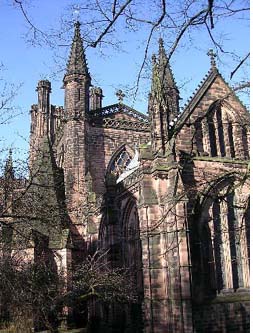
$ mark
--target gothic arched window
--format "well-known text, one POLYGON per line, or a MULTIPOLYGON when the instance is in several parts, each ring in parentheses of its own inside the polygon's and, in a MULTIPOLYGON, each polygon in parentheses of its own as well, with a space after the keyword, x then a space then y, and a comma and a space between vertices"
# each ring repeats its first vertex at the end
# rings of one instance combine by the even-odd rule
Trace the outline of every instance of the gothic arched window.
POLYGON ((234 144, 233 131, 233 126, 231 121, 229 121, 228 124, 228 139, 230 151, 230 155, 232 159, 233 158, 235 157, 235 148, 234 144))
POLYGON ((200 220, 199 239, 195 244, 199 244, 199 258, 195 262, 195 266, 194 270, 199 275, 194 277, 197 278, 202 275, 202 280, 201 284, 205 295, 211 295, 215 293, 219 293, 225 290, 235 291, 239 288, 249 288, 249 263, 248 240, 248 231, 249 217, 248 210, 245 211, 245 205, 240 203, 241 198, 239 192, 228 186, 217 193, 214 198, 206 198, 206 203, 202 207, 202 216, 200 220))
POLYGON ((111 173, 118 176, 119 175, 124 171, 131 161, 132 159, 132 157, 129 151, 126 146, 123 146, 116 154, 112 159, 112 160, 109 165, 109 173, 111 173))
POLYGON ((235 116, 235 111, 229 106, 217 104, 216 106, 214 103, 209 107, 206 117, 202 122, 202 131, 199 124, 195 123, 195 132, 196 146, 198 151, 201 152, 203 146, 204 149, 210 156, 215 157, 217 156, 222 157, 248 159, 249 157, 249 144, 248 140, 247 126, 242 126, 237 114, 235 116))
POLYGON ((142 252, 140 232, 139 219, 138 211, 135 200, 130 199, 127 203, 125 209, 124 209, 122 225, 123 226, 122 233, 122 253, 123 265, 129 269, 137 287, 137 291, 140 297, 142 296, 143 292, 143 283, 142 260, 142 252))
POLYGON ((208 126, 208 131, 210 143, 211 155, 212 156, 214 157, 217 156, 217 152, 216 135, 214 119, 214 114, 212 113, 213 114, 209 114, 207 118, 208 126))
POLYGON ((245 159, 249 159, 249 154, 248 139, 247 137, 248 135, 246 126, 243 126, 242 129, 242 141, 243 147, 244 157, 245 159))
POLYGON ((225 145, 224 136, 224 132, 222 118, 221 107, 218 107, 216 111, 217 127, 217 131, 219 142, 219 147, 221 157, 226 156, 225 145))
POLYGON ((202 154, 204 152, 203 141, 203 135, 202 124, 200 120, 201 119, 197 119, 194 125, 195 129, 195 141, 197 149, 198 154, 202 154))

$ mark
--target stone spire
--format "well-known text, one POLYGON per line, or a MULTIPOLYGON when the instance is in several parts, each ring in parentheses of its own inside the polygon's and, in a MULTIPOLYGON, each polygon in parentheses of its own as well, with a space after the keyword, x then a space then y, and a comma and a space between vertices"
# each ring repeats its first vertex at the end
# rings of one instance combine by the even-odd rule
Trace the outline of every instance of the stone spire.
POLYGON ((162 38, 160 38, 159 41, 159 46, 158 61, 159 71, 161 83, 164 88, 173 88, 177 90, 178 91, 170 65, 169 60, 166 54, 164 47, 164 43, 162 38))
POLYGON ((152 59, 153 68, 152 79, 151 92, 149 96, 149 114, 151 122, 151 143, 154 154, 161 156, 165 156, 167 153, 167 146, 169 145, 169 141, 171 137, 170 125, 177 117, 179 113, 179 92, 174 79, 172 71, 169 64, 169 60, 164 49, 163 40, 159 38, 159 49, 158 56, 153 56, 152 59))
POLYGON ((75 74, 82 74, 90 78, 90 74, 89 73, 85 55, 83 47, 83 43, 80 32, 80 22, 77 21, 75 24, 75 30, 74 37, 72 43, 71 50, 67 67, 66 75, 64 76, 75 74))

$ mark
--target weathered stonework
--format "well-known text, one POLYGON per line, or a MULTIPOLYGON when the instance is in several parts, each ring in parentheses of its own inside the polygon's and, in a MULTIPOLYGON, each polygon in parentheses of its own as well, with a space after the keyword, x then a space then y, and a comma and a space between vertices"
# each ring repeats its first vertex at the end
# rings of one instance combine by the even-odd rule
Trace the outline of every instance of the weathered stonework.
MULTIPOLYGON (((149 118, 121 103, 102 108, 102 89, 95 87, 91 88, 91 79, 87 67, 78 24, 76 30, 66 74, 64 78, 65 108, 51 106, 49 101, 50 85, 49 81, 40 81, 38 85, 38 104, 32 106, 31 119, 30 163, 35 166, 43 142, 48 142, 52 166, 62 178, 62 194, 55 199, 66 214, 58 222, 59 226, 57 238, 48 230, 47 234, 51 248, 62 256, 62 262, 57 264, 68 271, 77 257, 84 256, 95 247, 110 249, 112 264, 127 267, 132 271, 138 291, 140 317, 138 329, 134 330, 132 325, 137 320, 125 310, 126 325, 124 332, 176 333, 181 332, 248 332, 249 246, 249 221, 248 206, 249 114, 231 90, 213 63, 211 69, 181 115, 178 106, 179 93, 161 40, 158 59, 153 59, 154 64, 151 93, 149 99, 149 118), (138 151, 138 163, 131 172, 130 164, 138 151), (119 170, 123 173, 128 169, 128 175, 118 184, 119 170)), ((110 314, 111 322, 115 318, 110 314)))

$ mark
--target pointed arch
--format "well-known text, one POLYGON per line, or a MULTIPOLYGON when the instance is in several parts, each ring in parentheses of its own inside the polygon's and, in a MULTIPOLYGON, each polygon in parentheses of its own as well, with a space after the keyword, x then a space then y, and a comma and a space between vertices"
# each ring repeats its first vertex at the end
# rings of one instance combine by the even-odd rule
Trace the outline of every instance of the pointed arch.
POLYGON ((234 185, 236 181, 236 176, 232 174, 225 178, 221 178, 206 190, 203 196, 195 210, 195 218, 198 222, 197 237, 195 237, 193 246, 194 254, 193 262, 195 275, 194 279, 196 280, 198 285, 196 289, 198 293, 207 296, 213 296, 220 293, 225 290, 235 291, 241 288, 249 288, 249 273, 247 240, 248 221, 249 217, 247 211, 242 211, 243 206, 239 204, 241 198, 236 186, 234 185))
POLYGON ((123 144, 115 151, 110 160, 107 167, 106 175, 111 174, 115 175, 116 176, 120 175, 131 161, 134 155, 134 151, 132 148, 125 144, 123 144))
POLYGON ((122 257, 125 268, 126 267, 130 270, 133 277, 135 281, 135 285, 137 286, 137 291, 140 298, 142 298, 143 292, 143 283, 142 260, 142 248, 140 234, 140 224, 138 211, 136 199, 132 196, 127 202, 124 209, 121 228, 122 232, 122 257))
POLYGON ((213 157, 217 157, 215 156, 232 158, 249 159, 249 135, 248 131, 249 117, 245 109, 236 110, 234 104, 233 106, 225 100, 216 100, 209 106, 207 111, 203 117, 197 118, 194 124, 195 128, 195 138, 197 150, 200 154, 204 149, 213 157))

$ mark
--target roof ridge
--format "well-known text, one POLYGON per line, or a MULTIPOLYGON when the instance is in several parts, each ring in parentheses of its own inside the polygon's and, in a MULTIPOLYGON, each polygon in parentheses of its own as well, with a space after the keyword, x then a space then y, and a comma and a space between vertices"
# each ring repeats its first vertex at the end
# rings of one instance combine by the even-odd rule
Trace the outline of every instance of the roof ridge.
MULTIPOLYGON (((209 81, 211 78, 211 81, 217 77, 218 75, 222 77, 222 76, 216 67, 215 71, 211 68, 205 75, 199 83, 195 89, 187 100, 183 107, 182 106, 183 110, 182 113, 189 107, 191 103, 198 94, 204 87, 204 86, 207 82, 209 78, 209 81)), ((211 82, 208 83, 211 84, 211 82)))

